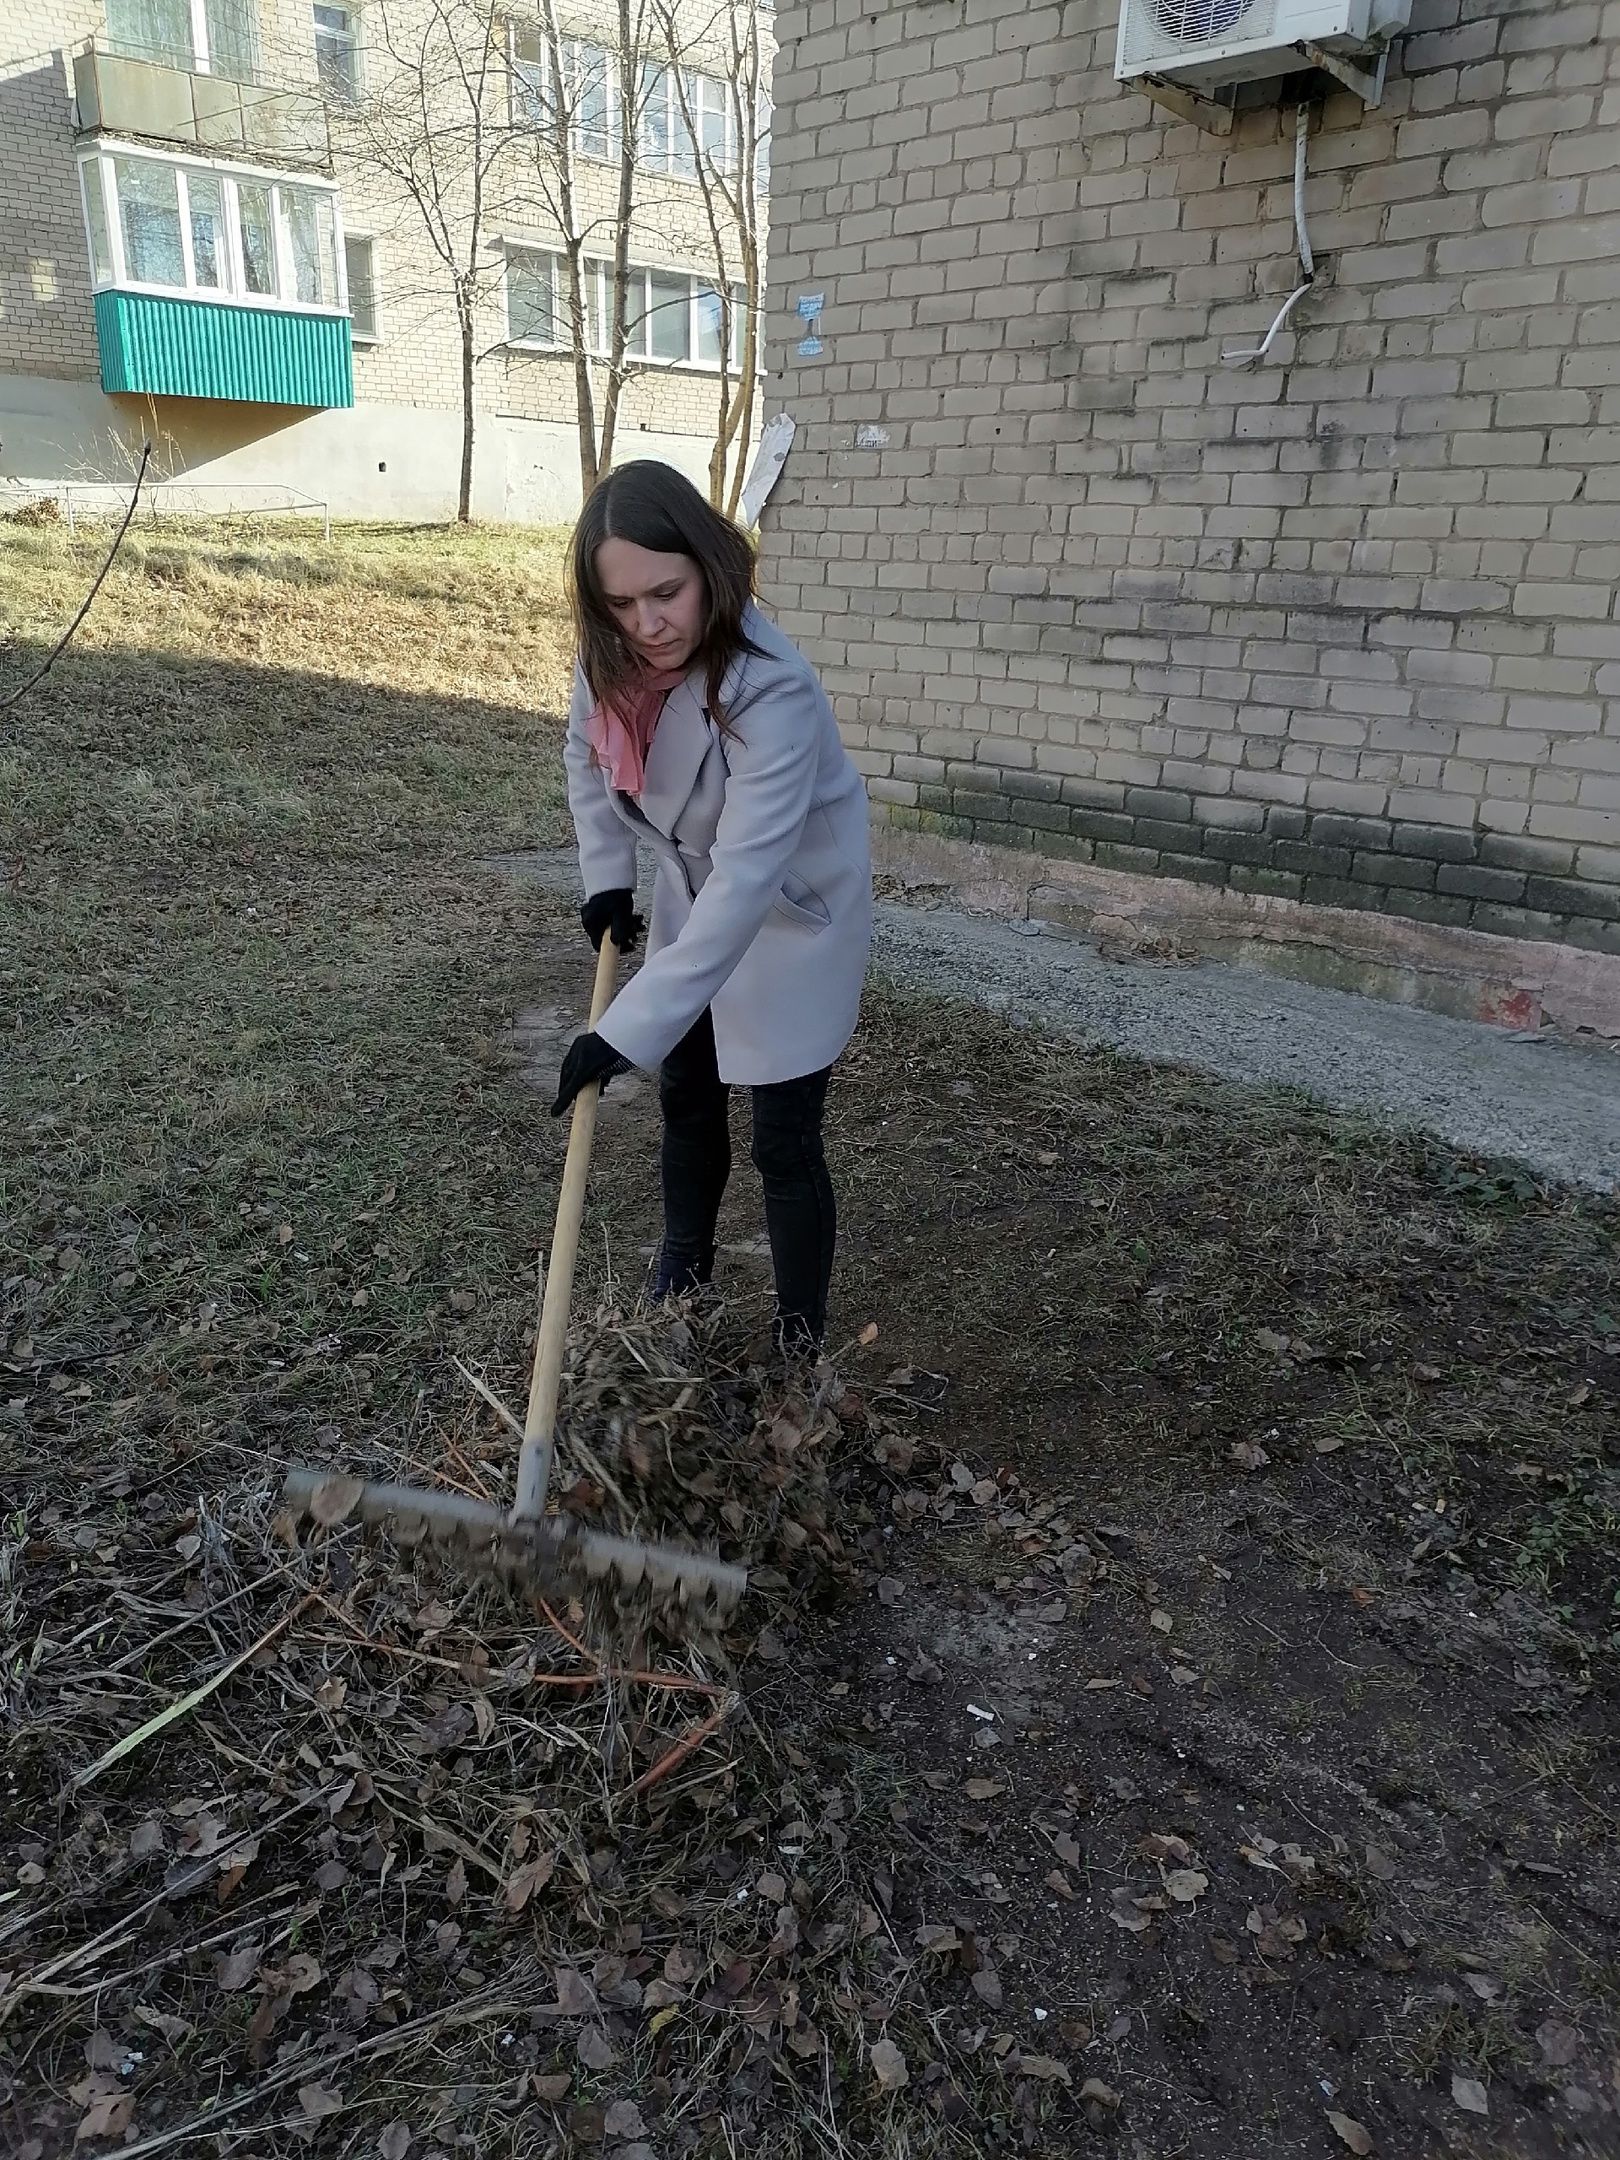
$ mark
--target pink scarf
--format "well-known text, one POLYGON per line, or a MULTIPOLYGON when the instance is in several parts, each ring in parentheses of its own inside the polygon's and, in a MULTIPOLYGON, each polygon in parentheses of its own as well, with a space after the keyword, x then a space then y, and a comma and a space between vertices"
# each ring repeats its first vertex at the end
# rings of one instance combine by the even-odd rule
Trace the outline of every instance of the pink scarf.
POLYGON ((611 699, 597 703, 588 717, 586 730, 596 764, 605 770, 612 788, 638 798, 643 791, 646 760, 667 695, 686 679, 686 668, 661 672, 642 671, 639 677, 621 687, 611 699))

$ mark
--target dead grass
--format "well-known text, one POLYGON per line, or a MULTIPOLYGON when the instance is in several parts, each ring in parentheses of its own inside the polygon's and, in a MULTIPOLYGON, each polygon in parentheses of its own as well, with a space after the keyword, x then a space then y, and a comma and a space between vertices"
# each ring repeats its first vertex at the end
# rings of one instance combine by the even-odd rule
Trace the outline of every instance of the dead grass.
MULTIPOLYGON (((677 2061, 725 2104, 672 2122, 708 2160, 766 2123, 781 2152, 1075 2151, 1124 2116, 1143 2153, 1317 2150, 1321 2064, 1356 2055, 1357 2098, 1390 2155, 1427 2151, 1450 2065, 1490 2071, 1497 2136, 1518 2051, 1548 2013, 1590 2020, 1609 1971, 1601 1691, 1612 1644, 1620 1268, 1613 1211, 1275 1097, 1013 1035, 994 1018, 878 989, 836 1098, 847 1325, 882 1324, 863 1386, 903 1359, 950 1455, 856 1498, 903 1599, 784 1630, 743 1693, 775 1749, 747 1755, 720 1821, 681 1784, 689 1857, 734 1891, 802 1818, 830 1856, 801 1923, 861 1903, 858 1941, 830 1931, 815 1951, 858 2007, 827 2018, 829 2086, 784 2128, 765 2103, 789 2087, 733 2043, 760 1974, 753 1934, 704 1923, 714 1971, 755 1963, 677 2061), (1293 1837, 1347 1782, 1370 1796, 1339 1844, 1311 1832, 1336 1904, 1292 1964, 1251 1957, 1245 1911, 1274 1886, 1232 1861, 1223 1947, 1206 1966, 1196 1912, 1121 1938, 1109 1886, 1142 1875, 1141 1838, 1172 1830, 1227 1860, 1253 1820, 1293 1837), (1053 1698, 987 1765, 1015 1790, 994 1822, 962 1799, 962 1738, 899 1626, 920 1573, 940 1608, 1058 1609, 1053 1698), (1459 1956, 1489 1943, 1515 2019, 1513 2043, 1453 1987, 1459 1956), (949 2015, 921 2014, 915 1934, 959 1922, 949 2015), (1399 1883, 1361 1882, 1356 1855, 1393 1822, 1411 1830, 1399 1883), (870 2072, 886 2009, 915 2081, 886 2098, 870 2072), (1054 1836, 1084 1841, 1069 1900, 1050 1890, 1054 1836), (1008 2078, 1032 2047, 1074 2059, 1074 2077, 1008 2078), (1381 2080, 1426 2077, 1418 2115, 1381 2080), (1333 1768, 1340 1789, 1295 1781, 1296 1763, 1333 1768)), ((564 837, 556 757, 567 658, 552 539, 356 531, 321 543, 276 529, 148 535, 0 751, 0 1587, 11 1807, 1 1888, 52 1901, 49 1954, 78 1952, 141 1891, 154 1913, 119 1950, 131 2020, 101 2025, 101 1952, 54 1978, 0 2084, 0 2143, 23 2152, 48 2106, 58 2142, 134 2080, 192 2108, 256 2094, 201 2150, 367 2152, 392 2118, 431 2152, 548 2153, 606 2136, 608 2102, 673 2076, 663 2031, 606 2019, 618 2065, 595 2070, 551 1990, 582 1939, 513 1913, 504 1885, 583 1790, 601 1794, 601 1749, 533 1701, 533 1617, 451 1597, 355 1556, 318 1585, 338 1611, 301 1619, 185 1728, 58 1810, 60 1781, 266 1631, 318 1582, 267 1536, 279 1461, 429 1454, 452 1476, 485 1476, 454 1358, 516 1397, 560 1145, 541 1101, 513 1080, 503 1034, 515 1011, 584 986, 586 955, 553 903, 482 867, 489 855, 564 837), (474 1699, 495 1689, 513 1737, 487 1741, 474 1699), (220 1896, 250 1834, 265 1856, 220 1896), (240 1989, 214 1962, 259 1948, 240 1989), (309 1853, 348 1872, 310 1890, 309 1853), (543 1802, 525 1748, 547 1747, 543 1802)), ((53 528, 0 528, 0 689, 60 629, 98 556, 53 528)), ((588 1273, 632 1283, 651 1208, 651 1150, 635 1134, 603 1151, 588 1273)), ((590 1986, 611 1991, 691 1935, 684 1912, 604 1918, 590 1986)), ((574 1926, 625 1879, 614 1842, 587 1826, 560 1837, 574 1926)))

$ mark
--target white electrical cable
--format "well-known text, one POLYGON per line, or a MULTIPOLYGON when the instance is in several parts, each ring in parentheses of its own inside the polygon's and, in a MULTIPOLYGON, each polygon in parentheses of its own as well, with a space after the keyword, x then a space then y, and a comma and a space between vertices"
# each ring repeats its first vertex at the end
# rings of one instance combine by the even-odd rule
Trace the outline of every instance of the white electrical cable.
POLYGON ((1294 207, 1298 253, 1305 282, 1314 280, 1315 266, 1306 222, 1305 203, 1306 163, 1309 126, 1309 109, 1303 102, 1296 110, 1296 133, 1294 183, 1294 207))
POLYGON ((1294 179, 1294 206, 1297 249, 1302 276, 1301 281, 1287 297, 1261 342, 1255 348, 1222 352, 1222 361, 1230 365, 1244 365, 1256 362, 1265 356, 1299 302, 1311 288, 1315 278, 1315 264, 1306 221, 1305 194, 1309 109, 1303 102, 1296 110, 1296 133, 1294 179))

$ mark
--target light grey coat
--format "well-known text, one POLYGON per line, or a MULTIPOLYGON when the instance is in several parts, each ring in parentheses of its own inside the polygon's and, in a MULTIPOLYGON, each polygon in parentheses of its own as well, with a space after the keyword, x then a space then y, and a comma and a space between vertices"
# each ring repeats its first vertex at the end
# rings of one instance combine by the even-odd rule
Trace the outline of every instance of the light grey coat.
POLYGON ((667 697, 648 755, 640 800, 616 791, 593 760, 585 730, 592 698, 577 669, 564 758, 586 896, 635 886, 637 842, 653 849, 658 866, 646 963, 613 1001, 598 1030, 631 1064, 652 1070, 712 1007, 720 1075, 730 1085, 763 1085, 797 1078, 832 1065, 853 1034, 867 967, 872 927, 872 879, 866 790, 843 745, 829 701, 809 664, 775 626, 750 607, 744 629, 761 654, 739 654, 722 683, 725 734, 707 715, 704 670, 697 668, 667 697))

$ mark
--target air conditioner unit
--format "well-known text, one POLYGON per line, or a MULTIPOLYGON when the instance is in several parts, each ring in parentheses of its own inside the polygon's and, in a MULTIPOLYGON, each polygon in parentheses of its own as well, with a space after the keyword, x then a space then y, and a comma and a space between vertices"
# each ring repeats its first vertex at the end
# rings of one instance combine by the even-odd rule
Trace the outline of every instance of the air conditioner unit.
POLYGON ((1116 55, 1116 79, 1146 88, 1167 84, 1202 99, 1235 84, 1262 82, 1311 67, 1323 67, 1360 90, 1394 35, 1406 27, 1411 0, 1123 0, 1116 55))

